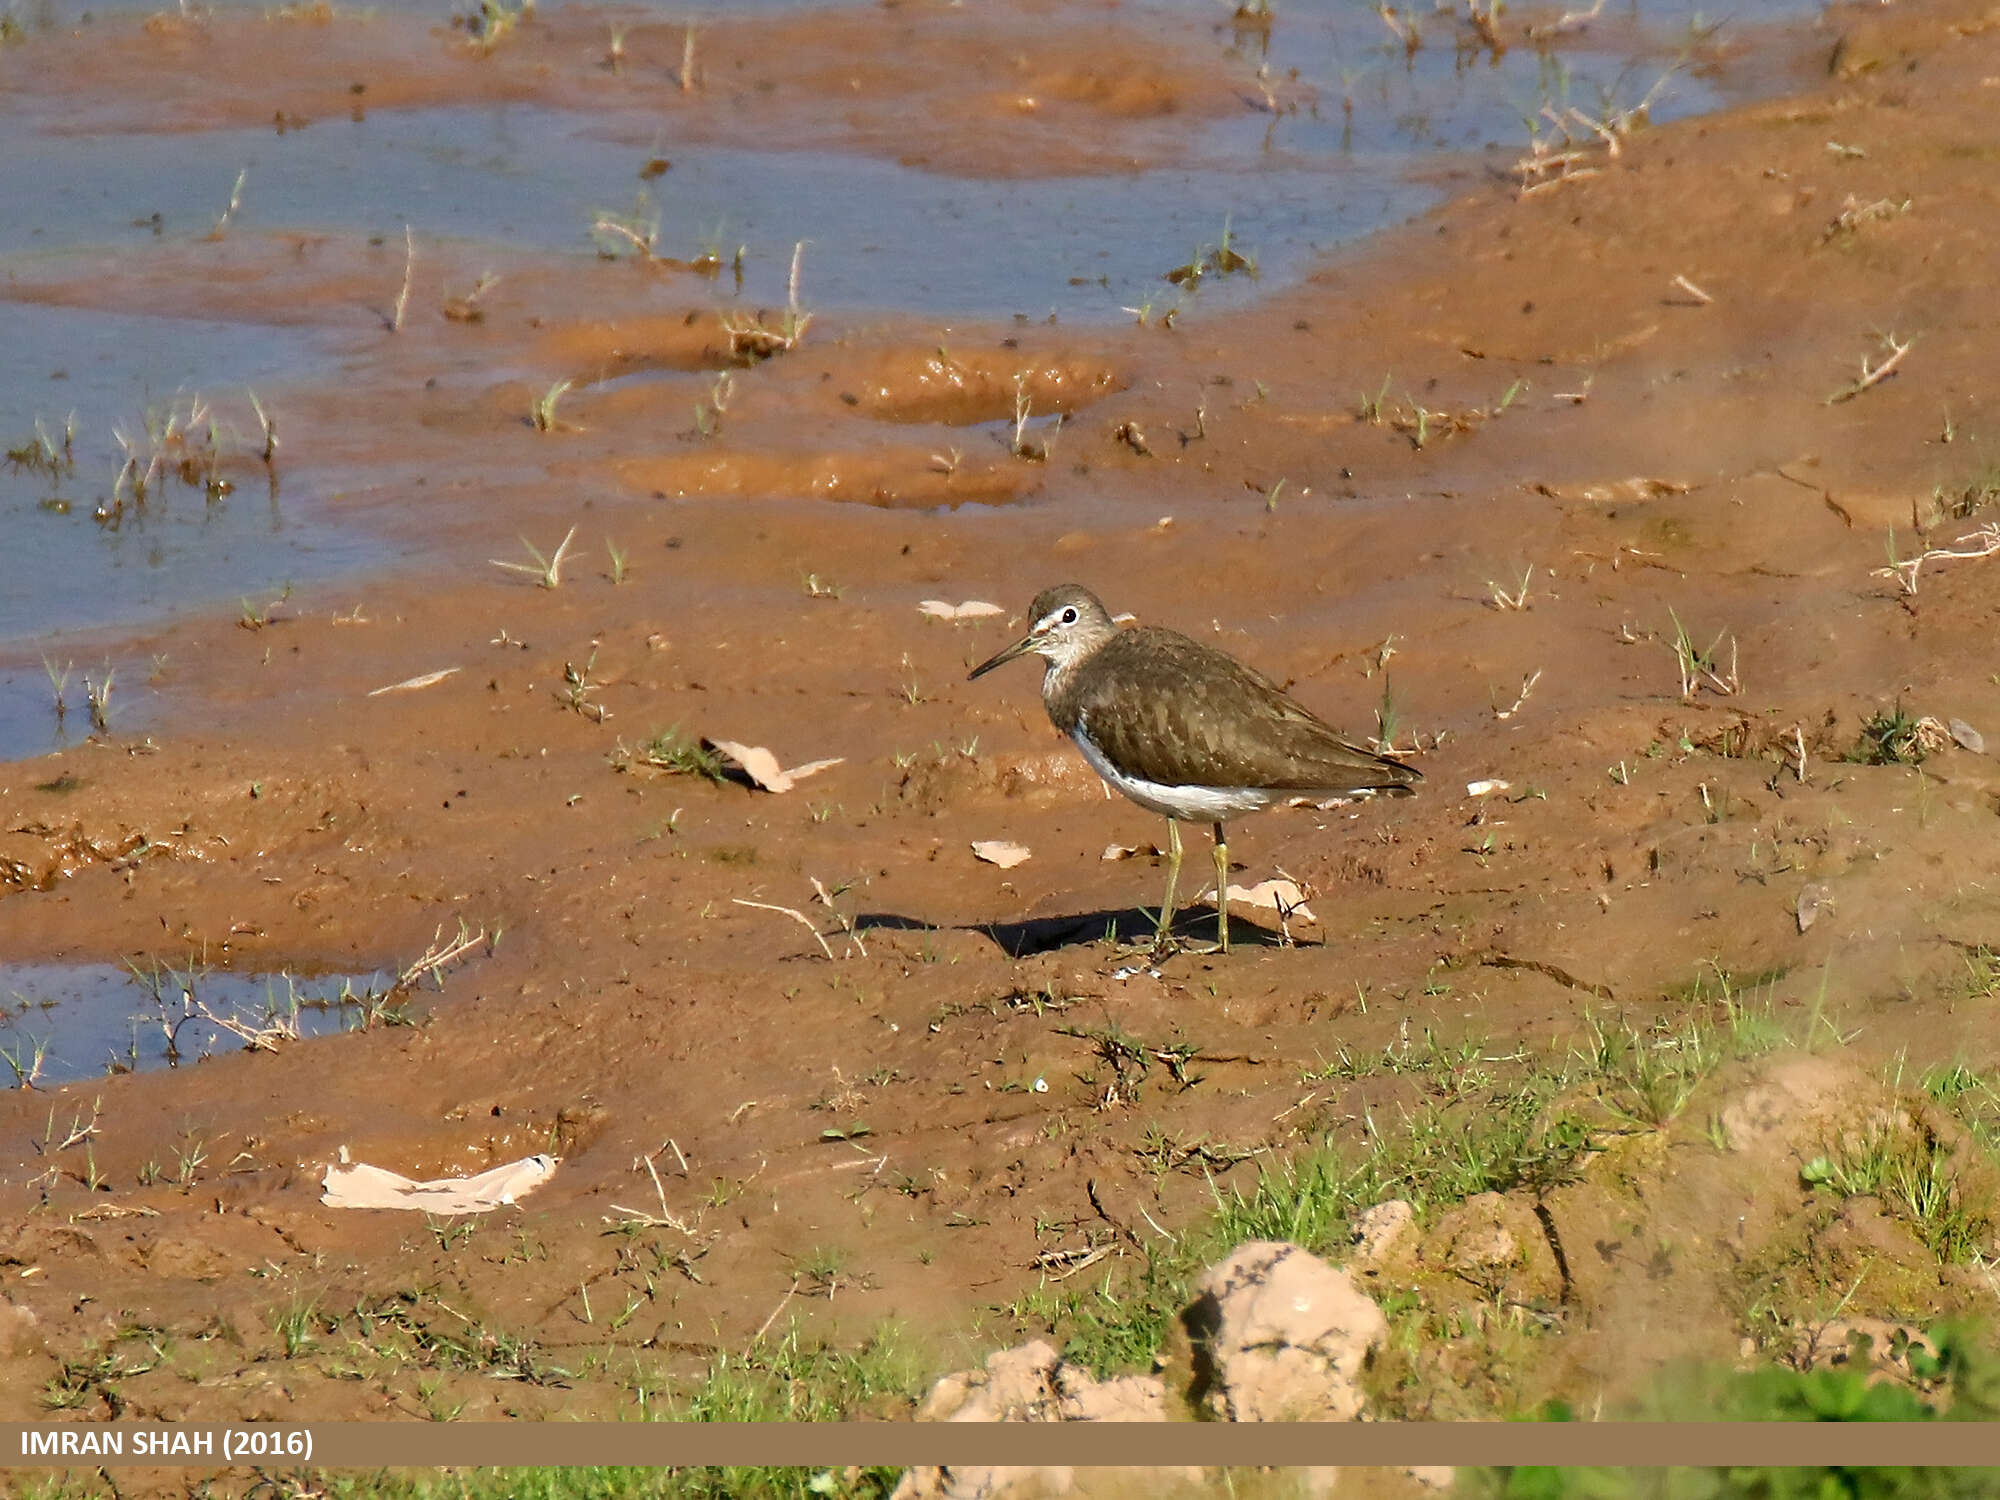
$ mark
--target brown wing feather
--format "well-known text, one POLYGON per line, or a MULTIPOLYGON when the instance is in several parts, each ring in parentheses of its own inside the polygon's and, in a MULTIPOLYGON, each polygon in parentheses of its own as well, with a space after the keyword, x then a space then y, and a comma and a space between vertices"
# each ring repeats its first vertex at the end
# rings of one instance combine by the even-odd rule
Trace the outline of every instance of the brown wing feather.
POLYGON ((1406 792, 1422 777, 1416 770, 1349 742, 1263 675, 1215 649, 1173 630, 1145 627, 1121 632, 1091 655, 1058 709, 1058 726, 1071 733, 1080 721, 1108 758, 1126 772, 1160 784, 1246 787, 1325 794, 1406 792))

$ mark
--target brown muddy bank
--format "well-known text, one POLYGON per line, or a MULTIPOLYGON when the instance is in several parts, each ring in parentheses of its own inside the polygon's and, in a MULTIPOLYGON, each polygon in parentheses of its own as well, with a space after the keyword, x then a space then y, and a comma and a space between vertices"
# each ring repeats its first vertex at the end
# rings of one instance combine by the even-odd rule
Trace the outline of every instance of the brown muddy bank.
MULTIPOLYGON (((1996 772, 1985 755, 1946 747, 1922 767, 1849 763, 1865 718, 1894 708, 2000 731, 1990 649, 2000 566, 1938 559, 1906 586, 1884 567, 1976 531, 1994 494, 1992 103, 2000 86, 2000 27, 1975 5, 1834 12, 1820 40, 1828 77, 1784 101, 1629 136, 1533 194, 1498 179, 1238 314, 1096 329, 816 319, 790 353, 747 361, 702 292, 634 316, 631 264, 510 263, 475 323, 439 314, 486 260, 428 260, 404 332, 357 351, 340 383, 289 400, 286 450, 357 476, 341 503, 444 560, 338 597, 308 590, 250 624, 220 613, 117 644, 134 659, 165 655, 166 722, 0 770, 0 948, 18 960, 191 954, 239 968, 400 966, 461 920, 489 934, 402 1027, 0 1098, 5 1297, 19 1310, 0 1379, 7 1411, 169 1416, 607 1415, 633 1407, 629 1370, 673 1379, 751 1341, 778 1307, 810 1332, 856 1343, 886 1317, 929 1330, 940 1367, 1026 1326, 1051 1253, 1108 1243, 1115 1272, 1279 1155, 1421 1102, 1421 1084, 1391 1072, 1329 1081, 1328 1064, 1431 1031, 1507 1051, 1573 1042, 1588 1015, 1681 1019, 1700 974, 1772 974, 1781 1011, 1827 1006, 1866 1057, 1995 1064, 1990 988, 1967 983, 1966 955, 1992 943, 1996 772), (1250 878, 1285 871, 1307 888, 1322 925, 1123 978, 1106 928, 1136 932, 1159 870, 1100 852, 1157 838, 1154 820, 1101 791, 1045 723, 1030 671, 964 683, 1009 625, 927 620, 922 599, 1024 601, 1063 577, 1249 658, 1331 719, 1417 749, 1425 794, 1390 808, 1273 814, 1232 831, 1250 878), (319 1174, 341 1149, 421 1178, 553 1149, 563 1166, 527 1203, 457 1235, 400 1216, 322 1209, 319 1174), (371 1355, 333 1326, 288 1355, 284 1309, 388 1307, 411 1328, 461 1323, 524 1380, 371 1355), (656 774, 620 755, 667 726, 840 763, 785 795, 656 774), (1119 1093, 1098 1047, 1111 1030, 1197 1066, 1119 1093), (488 563, 550 551, 573 526, 577 550, 554 590, 488 563), (650 1159, 676 1227, 607 1235, 632 1210, 657 1214, 650 1159), (50 1111, 96 1128, 78 1146, 42 1154, 50 1111), (1000 836, 1035 852, 1003 873, 968 848, 1000 836), (1018 384, 1040 457, 1008 448, 1018 384), (1683 691, 1675 622, 1707 660, 1683 691), (816 915, 834 959, 792 919, 744 900, 816 915), (1809 883, 1831 902, 1809 927, 1797 915, 1809 883), (530 413, 568 379, 548 431, 530 413), (367 482, 384 459, 424 481, 367 482)), ((1440 1416, 1638 1383, 1675 1352, 1733 1352, 1745 1327, 1726 1269, 1650 1281, 1643 1319, 1611 1313, 1701 1206, 1664 1192, 1630 1233, 1525 1390, 1496 1393, 1461 1347, 1419 1367, 1440 1416)), ((10 295, 113 307, 129 299, 257 322, 344 316, 398 270, 370 248, 249 233, 18 281, 10 295)), ((1033 86, 1086 112, 1097 148, 1143 156, 1208 104, 1150 53, 1102 44, 1135 85, 1033 86)), ((871 150, 900 106, 844 116, 800 83, 829 137, 871 150)), ((982 97, 976 49, 945 40, 922 86, 982 97)), ((799 58, 782 28, 744 23, 742 56, 799 58)), ((171 126, 194 104, 169 90, 115 105, 171 126)), ((965 137, 1022 160, 996 104, 965 137)), ((448 98, 447 68, 416 60, 406 96, 448 98)), ((529 48, 484 87, 545 87, 529 48)), ((1796 1200, 1793 1163, 1737 1190, 1796 1200)), ((1030 6, 992 24, 1054 26, 1030 6)))

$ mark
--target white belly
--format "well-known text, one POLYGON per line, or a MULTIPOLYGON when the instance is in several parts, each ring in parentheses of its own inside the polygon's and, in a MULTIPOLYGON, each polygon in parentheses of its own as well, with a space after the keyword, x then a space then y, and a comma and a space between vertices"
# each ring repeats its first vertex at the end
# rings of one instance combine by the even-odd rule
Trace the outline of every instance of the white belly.
POLYGON ((1259 788, 1237 787, 1222 788, 1166 785, 1128 776, 1116 769, 1081 730, 1071 737, 1093 769, 1115 789, 1139 805, 1164 816, 1178 820, 1218 822, 1272 806, 1289 794, 1259 788))

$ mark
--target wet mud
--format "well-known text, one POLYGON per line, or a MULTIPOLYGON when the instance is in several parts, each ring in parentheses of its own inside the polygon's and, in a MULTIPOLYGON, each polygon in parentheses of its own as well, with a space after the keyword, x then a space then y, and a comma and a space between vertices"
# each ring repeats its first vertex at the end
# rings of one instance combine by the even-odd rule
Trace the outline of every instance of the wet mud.
MULTIPOLYGON (((2000 560, 1976 558, 2000 485, 1990 358, 2000 26, 1976 4, 1840 9, 1788 31, 1785 96, 1574 145, 1567 165, 1465 170, 1444 206, 1227 308, 1095 322, 924 317, 716 303, 716 283, 686 268, 430 245, 392 333, 403 246, 265 229, 11 267, 11 301, 330 330, 336 366, 271 396, 282 439, 270 463, 232 448, 239 495, 264 480, 409 559, 88 641, 150 671, 148 717, 0 767, 0 951, 14 965, 149 958, 242 972, 417 973, 393 1017, 275 1049, 0 1095, 0 1272, 11 1307, 0 1408, 172 1417, 605 1416, 635 1408, 628 1367, 680 1379, 782 1320, 839 1342, 900 1319, 940 1370, 1027 1329, 1053 1253, 1105 1243, 1114 1276, 1287 1154, 1414 1105, 1420 1085, 1391 1073, 1326 1082, 1328 1064, 1430 1031, 1504 1052, 1572 1044, 1591 1016, 1673 1021, 1704 1004, 1701 975, 1763 975, 1781 1012, 1834 1014, 1860 1056, 1995 1065, 1991 988, 1967 983, 1967 955, 1994 943, 1998 771, 1949 735, 1921 765, 1853 760, 1871 718, 1900 713, 2000 734, 1991 652, 2000 560), (1331 720, 1411 754, 1424 790, 1392 805, 1274 812, 1230 829, 1242 880, 1297 880, 1319 920, 1234 913, 1235 952, 1132 963, 1162 879, 1151 816, 1108 795, 1048 725, 1026 665, 968 684, 1040 587, 1074 578, 1144 621, 1179 626, 1253 662, 1331 720), (449 1233, 412 1216, 321 1208, 319 1174, 342 1153, 423 1179, 552 1151, 561 1169, 522 1205, 449 1233), (391 1308, 400 1326, 458 1337, 475 1355, 426 1367, 285 1340, 285 1309, 391 1308), (781 795, 655 766, 645 747, 667 729, 839 762, 781 795), (138 1332, 171 1340, 171 1360, 83 1366, 138 1332), (930 600, 996 602, 1002 617, 927 618, 930 600), (970 851, 1000 837, 1034 852, 1003 871, 970 851), (1106 1060, 1114 1032, 1156 1063, 1106 1060)), ((727 108, 688 106, 673 126, 709 140, 786 137, 983 173, 1047 176, 1171 157, 1199 123, 1244 105, 1163 25, 1027 6, 716 23, 699 54, 727 108), (908 124, 948 105, 954 123, 912 148, 908 124)), ((10 79, 157 131, 346 113, 364 96, 264 62, 258 38, 164 27, 0 57, 10 79), (104 86, 165 49, 182 61, 142 94, 104 86), (194 62, 238 71, 234 94, 199 89, 194 62)), ((631 27, 624 70, 581 71, 603 23, 558 14, 470 70, 391 43, 401 22, 305 24, 376 109, 495 95, 567 104, 679 66, 679 28, 631 27)), ((1587 1274, 1606 1313, 1565 1335, 1529 1396, 1634 1390, 1671 1356, 1737 1347, 1713 1263, 1663 1282, 1637 1261, 1587 1274)), ((1797 1198, 1796 1164, 1773 1156, 1761 1181, 1692 1176, 1713 1191, 1797 1198)), ((1574 1245, 1637 1209, 1576 1194, 1574 1245)), ((39 642, 8 647, 9 684, 33 684, 39 642)), ((1705 1213, 1693 1186, 1647 1212, 1705 1213)))

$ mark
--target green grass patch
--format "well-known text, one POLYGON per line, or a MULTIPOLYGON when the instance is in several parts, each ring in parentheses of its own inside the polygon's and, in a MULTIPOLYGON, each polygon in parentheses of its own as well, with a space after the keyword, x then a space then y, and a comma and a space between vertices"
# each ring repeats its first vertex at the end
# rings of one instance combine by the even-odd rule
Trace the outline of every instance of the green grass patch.
MULTIPOLYGON (((908 1417, 918 1391, 931 1374, 911 1352, 898 1329, 884 1326, 856 1349, 842 1349, 814 1339, 794 1327, 781 1336, 755 1343, 747 1352, 719 1354, 698 1378, 684 1386, 663 1379, 659 1388, 637 1387, 637 1416, 641 1420, 717 1423, 814 1422, 908 1417)), ((328 1500, 623 1500, 657 1496, 662 1500, 884 1500, 901 1473, 895 1468, 709 1467, 658 1469, 604 1466, 529 1470, 467 1470, 456 1476, 405 1470, 325 1477, 328 1500)))
MULTIPOLYGON (((1921 1084, 1925 1096, 1949 1112, 1990 1152, 2000 1152, 2000 1088, 1991 1077, 1959 1062, 1932 1068, 1924 1075, 1921 1084)), ((1982 947, 1980 954, 1985 962, 1991 962, 1991 958, 1982 947)))
MULTIPOLYGON (((1992 1421, 2000 1417, 2000 1356, 1989 1341, 1960 1327, 1943 1326, 1893 1354, 1907 1379, 1883 1379, 1864 1356, 1846 1366, 1802 1371, 1780 1367, 1743 1371, 1686 1371, 1667 1380, 1639 1416, 1646 1420, 1760 1422, 1875 1422, 1992 1421)), ((1995 1476, 1991 1469, 1884 1467, 1607 1469, 1542 1467, 1486 1470, 1462 1476, 1462 1490, 1489 1500, 1957 1500, 1994 1494, 1995 1476)), ((1537 1414, 1544 1420, 1569 1421, 1573 1414, 1558 1404, 1537 1414)))
POLYGON ((450 1475, 428 1471, 387 1470, 369 1474, 323 1474, 315 1477, 316 1488, 330 1500, 882 1500, 891 1493, 900 1471, 887 1468, 845 1469, 688 1467, 675 1469, 601 1466, 521 1469, 473 1469, 450 1475))
POLYGON ((1698 1084, 1726 1061, 1753 1057, 1795 1040, 1770 1008, 1768 993, 1751 999, 1731 976, 1716 969, 1689 991, 1693 1008, 1648 1027, 1592 1018, 1578 1044, 1560 1051, 1495 1055, 1482 1042, 1443 1042, 1431 1033, 1361 1058, 1345 1052, 1307 1080, 1397 1077, 1415 1081, 1423 1095, 1387 1120, 1366 1112, 1360 1145, 1331 1138, 1261 1172, 1253 1186, 1216 1190, 1213 1214, 1170 1246, 1155 1242, 1138 1270, 1113 1269, 1092 1283, 1049 1281, 1005 1310, 1028 1328, 1060 1337, 1067 1357, 1102 1374, 1146 1366, 1162 1346, 1201 1272, 1246 1240, 1285 1240, 1337 1262, 1345 1258, 1355 1217, 1375 1203, 1397 1198, 1408 1200, 1422 1219, 1480 1193, 1551 1189, 1575 1178, 1589 1159, 1621 1137, 1664 1130, 1681 1114, 1698 1084))
MULTIPOLYGON (((1920 1108, 1909 1109, 1848 1131, 1800 1169, 1804 1185, 1845 1197, 1875 1197, 1905 1221, 1943 1264, 1969 1264, 1987 1251, 1995 1226, 1988 1205, 1992 1175, 2000 1155, 2000 1088, 1985 1074, 1959 1061, 1930 1068, 1919 1081, 1917 1096, 1935 1106, 1965 1131, 1963 1138, 1920 1108)), ((1905 1099, 1900 1060, 1889 1085, 1905 1099)))
POLYGON ((1868 765, 1918 765, 1928 758, 1931 748, 1920 731, 1921 719, 1907 711, 1899 700, 1892 710, 1879 710, 1864 722, 1858 739, 1842 758, 1849 762, 1868 765))
POLYGON ((625 771, 644 768, 676 774, 697 776, 719 784, 726 780, 727 761, 722 754, 703 744, 700 738, 685 735, 677 725, 658 733, 634 749, 620 742, 608 757, 614 769, 625 771))

